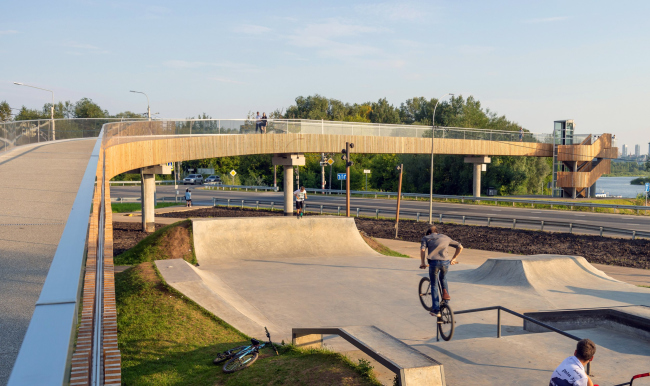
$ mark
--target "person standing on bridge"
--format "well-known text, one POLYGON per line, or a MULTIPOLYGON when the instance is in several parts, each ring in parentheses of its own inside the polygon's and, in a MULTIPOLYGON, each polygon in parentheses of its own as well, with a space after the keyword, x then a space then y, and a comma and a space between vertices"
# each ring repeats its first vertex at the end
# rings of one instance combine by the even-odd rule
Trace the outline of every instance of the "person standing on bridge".
POLYGON ((191 207, 192 205, 191 193, 189 189, 186 189, 185 196, 186 203, 186 207, 191 207))
POLYGON ((437 227, 433 225, 426 231, 426 235, 421 239, 421 260, 420 269, 424 269, 428 266, 425 263, 425 254, 429 264, 429 273, 432 292, 433 304, 430 314, 439 318, 441 317, 440 308, 440 295, 438 292, 438 280, 440 280, 442 291, 442 298, 449 301, 451 298, 449 294, 446 276, 449 266, 458 263, 457 258, 463 250, 462 245, 458 242, 453 240, 447 236, 437 232, 437 227), (446 252, 447 247, 453 247, 457 250, 450 260, 446 252))
POLYGON ((259 130, 261 133, 261 117, 258 111, 256 114, 256 134, 259 130))
POLYGON ((523 138, 524 132, 523 127, 520 127, 519 132, 519 141, 522 142, 523 142, 523 138))
POLYGON ((593 382, 586 373, 585 366, 592 361, 596 351, 596 346, 590 339, 583 339, 578 342, 574 355, 567 358, 556 368, 552 375, 549 386, 594 386, 593 382))
POLYGON ((307 193, 304 186, 301 186, 300 189, 295 191, 294 195, 296 199, 296 206, 298 219, 302 218, 304 209, 305 209, 305 204, 304 202, 307 198, 307 193))
POLYGON ((267 125, 267 121, 268 119, 265 113, 264 111, 261 120, 261 130, 262 134, 266 134, 267 125))

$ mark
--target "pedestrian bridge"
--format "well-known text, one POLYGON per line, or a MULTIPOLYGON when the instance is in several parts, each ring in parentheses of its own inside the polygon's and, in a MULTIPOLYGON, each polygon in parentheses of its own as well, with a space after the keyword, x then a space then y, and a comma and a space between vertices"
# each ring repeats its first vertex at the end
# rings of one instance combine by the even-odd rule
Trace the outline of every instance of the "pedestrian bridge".
POLYGON ((101 130, 87 125, 90 120, 55 120, 46 125, 43 121, 29 121, 0 124, 0 152, 7 152, 16 146, 72 138, 97 137, 95 145, 32 318, 9 380, 9 385, 66 383, 76 384, 120 384, 120 354, 118 348, 112 260, 112 224, 109 180, 116 175, 129 171, 140 171, 143 182, 143 226, 150 231, 153 227, 154 175, 163 171, 161 165, 173 162, 218 157, 257 154, 273 154, 287 174, 285 191, 293 193, 291 173, 294 165, 304 164, 304 153, 339 153, 347 141, 354 143, 353 153, 422 154, 446 154, 467 155, 466 162, 474 163, 475 186, 483 164, 489 163, 489 156, 519 156, 552 157, 563 166, 556 174, 557 186, 574 195, 584 194, 600 175, 609 171, 610 160, 618 155, 610 134, 574 136, 560 146, 552 135, 476 129, 301 120, 270 120, 265 134, 257 133, 254 120, 180 120, 105 122, 101 130))

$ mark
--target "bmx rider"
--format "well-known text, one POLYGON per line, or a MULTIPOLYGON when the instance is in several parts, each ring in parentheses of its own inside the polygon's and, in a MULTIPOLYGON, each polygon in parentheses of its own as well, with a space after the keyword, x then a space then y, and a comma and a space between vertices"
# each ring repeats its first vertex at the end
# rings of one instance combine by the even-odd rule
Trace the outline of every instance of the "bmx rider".
POLYGON ((300 189, 295 191, 294 195, 296 199, 296 203, 297 215, 299 219, 303 216, 304 209, 305 207, 305 202, 304 202, 307 198, 307 193, 304 186, 301 186, 300 189))
POLYGON ((432 316, 441 317, 440 310, 440 295, 438 292, 438 280, 440 280, 443 293, 441 297, 445 300, 450 300, 446 275, 448 271, 449 265, 453 265, 458 263, 457 258, 464 249, 461 244, 445 235, 438 233, 435 225, 433 225, 426 231, 426 235, 421 239, 421 260, 420 269, 426 269, 425 258, 425 254, 429 264, 429 272, 433 302, 432 309, 430 313, 432 316), (446 251, 447 247, 453 247, 457 250, 451 259, 447 256, 446 251))

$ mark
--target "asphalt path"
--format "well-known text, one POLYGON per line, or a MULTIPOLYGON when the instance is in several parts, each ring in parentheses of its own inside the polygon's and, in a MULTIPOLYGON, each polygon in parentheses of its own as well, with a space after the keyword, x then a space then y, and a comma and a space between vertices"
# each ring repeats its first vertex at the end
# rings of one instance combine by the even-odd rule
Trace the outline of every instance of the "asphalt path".
MULTIPOLYGON (((650 231, 650 216, 643 216, 572 211, 499 206, 434 202, 432 211, 436 214, 464 216, 476 216, 491 217, 493 224, 503 226, 512 226, 504 223, 494 222, 499 218, 513 218, 537 221, 551 221, 609 227, 641 231, 650 231)), ((191 190, 194 205, 211 205, 213 197, 224 199, 230 198, 233 206, 237 200, 273 201, 276 208, 283 208, 283 192, 257 192, 210 190, 204 190, 200 187, 179 185, 178 193, 181 197, 187 187, 191 190)), ((362 208, 361 214, 367 216, 374 214, 376 209, 387 212, 379 216, 393 217, 396 206, 396 200, 353 197, 351 201, 352 212, 356 215, 356 207, 362 208)), ((307 205, 309 210, 318 210, 320 205, 335 206, 341 206, 341 211, 345 212, 345 195, 325 195, 309 194, 307 205)), ((420 221, 428 221, 429 202, 425 201, 402 200, 401 210, 409 212, 420 212, 420 221)), ((140 198, 140 186, 112 186, 111 191, 112 198, 121 197, 127 199, 140 198)), ((157 196, 159 200, 164 196, 168 200, 173 198, 176 194, 174 186, 158 185, 157 190, 157 196)), ((545 226, 544 230, 555 231, 567 231, 567 229, 545 226)), ((467 224, 485 225, 486 221, 468 221, 467 224)), ((576 233, 582 233, 593 234, 597 232, 575 230, 576 233)), ((400 215, 404 218, 410 218, 414 216, 400 215)), ((538 229, 539 225, 531 227, 538 229)), ((532 226, 521 226, 529 228, 532 226)))

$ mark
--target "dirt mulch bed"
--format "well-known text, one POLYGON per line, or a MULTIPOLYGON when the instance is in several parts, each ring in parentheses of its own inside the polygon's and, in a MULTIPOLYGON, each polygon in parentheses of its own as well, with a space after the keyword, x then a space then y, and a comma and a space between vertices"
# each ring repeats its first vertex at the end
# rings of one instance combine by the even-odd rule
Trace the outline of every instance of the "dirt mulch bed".
MULTIPOLYGON (((439 231, 462 243, 465 247, 482 250, 502 252, 525 255, 542 254, 558 254, 583 256, 590 262, 629 267, 650 269, 650 240, 641 240, 619 239, 595 236, 522 230, 514 230, 506 228, 443 224, 438 225, 439 231)), ((238 217, 283 216, 282 212, 276 211, 234 208, 205 208, 190 211, 172 212, 158 215, 162 217, 184 218, 197 217, 238 217)), ((394 221, 356 218, 357 228, 372 237, 383 238, 394 238, 394 221)), ((419 242, 427 227, 426 223, 405 220, 400 222, 399 236, 401 240, 419 242)), ((146 235, 139 230, 140 224, 133 224, 133 229, 137 230, 138 235, 124 235, 130 239, 125 244, 133 246, 146 235)), ((118 226, 124 223, 115 223, 114 249, 122 246, 121 232, 118 236, 118 226)))
MULTIPOLYGON (((595 236, 522 230, 514 230, 506 228, 475 226, 467 226, 451 224, 436 224, 438 231, 462 243, 464 247, 481 250, 511 253, 525 255, 546 254, 576 255, 585 257, 589 262, 629 267, 650 269, 650 240, 641 240, 619 239, 595 236)), ((356 222, 358 229, 362 230, 374 237, 383 238, 394 238, 394 221, 357 218, 356 222)), ((399 228, 400 239, 407 241, 419 242, 428 227, 426 223, 410 221, 401 221, 399 228)))
POLYGON ((174 212, 169 212, 155 215, 159 217, 178 218, 186 219, 184 218, 200 218, 223 217, 251 217, 274 216, 283 216, 283 211, 272 211, 264 209, 256 210, 257 209, 239 208, 225 208, 217 207, 215 208, 203 208, 194 210, 174 212))
MULTIPOLYGON (((113 222, 113 256, 117 256, 137 245, 140 241, 150 234, 146 232, 142 231, 142 223, 118 222, 113 222)), ((166 226, 161 224, 156 224, 156 230, 166 226)))

